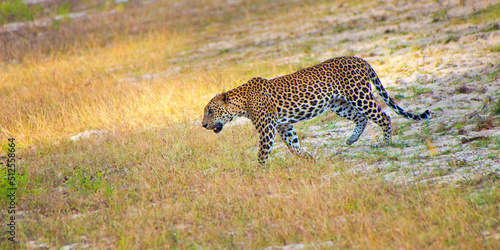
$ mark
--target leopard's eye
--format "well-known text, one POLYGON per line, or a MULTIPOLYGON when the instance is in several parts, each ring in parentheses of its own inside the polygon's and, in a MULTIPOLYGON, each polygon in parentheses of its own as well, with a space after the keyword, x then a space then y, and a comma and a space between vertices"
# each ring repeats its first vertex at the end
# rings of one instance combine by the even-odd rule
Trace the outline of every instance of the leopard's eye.
POLYGON ((208 114, 212 114, 213 112, 212 108, 211 110, 210 108, 208 111, 208 114))

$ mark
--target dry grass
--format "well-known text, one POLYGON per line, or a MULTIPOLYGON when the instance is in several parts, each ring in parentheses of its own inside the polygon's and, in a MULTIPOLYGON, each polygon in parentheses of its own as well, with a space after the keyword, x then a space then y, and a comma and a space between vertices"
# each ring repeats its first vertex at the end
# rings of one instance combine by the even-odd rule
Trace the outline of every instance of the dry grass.
MULTIPOLYGON (((276 75, 291 71, 289 66, 283 66, 279 69, 270 61, 262 61, 254 65, 255 61, 235 63, 230 61, 222 62, 214 56, 198 63, 195 57, 184 62, 182 55, 198 53, 190 48, 202 46, 205 41, 196 37, 195 26, 187 28, 178 23, 188 25, 219 21, 220 17, 212 9, 216 7, 212 1, 193 10, 190 17, 177 18, 178 13, 169 8, 167 16, 177 21, 155 31, 142 30, 142 34, 136 36, 124 37, 108 42, 102 47, 99 31, 89 30, 77 23, 76 28, 68 27, 74 32, 80 29, 87 32, 76 36, 95 36, 96 40, 89 40, 84 46, 78 42, 72 44, 61 38, 67 48, 60 48, 57 43, 43 45, 50 46, 51 54, 41 54, 47 48, 39 48, 36 53, 30 54, 17 61, 1 62, 0 84, 3 97, 10 100, 1 104, 0 132, 1 138, 14 136, 22 140, 25 146, 59 138, 90 129, 105 129, 109 130, 143 128, 197 117, 201 106, 211 97, 205 94, 232 88, 262 71, 276 75), (184 32, 178 32, 170 28, 176 24, 184 32), (197 15, 199 9, 207 9, 207 14, 197 15), (224 72, 212 70, 214 66, 224 68, 224 72)), ((134 19, 112 20, 118 26, 139 23, 134 19)), ((241 11, 244 6, 225 7, 218 11, 227 12, 233 9, 241 11)), ((140 13, 157 16, 149 5, 140 13)), ((23 48, 11 47, 8 51, 23 51, 23 48)), ((59 31, 55 36, 65 36, 65 31, 59 31)), ((205 36, 213 36, 217 33, 211 32, 205 36)), ((258 8, 257 14, 264 9, 258 8)), ((159 9, 166 8, 160 4, 159 9)))
POLYGON ((200 133, 198 126, 178 125, 145 132, 111 135, 106 138, 75 143, 67 142, 29 158, 22 169, 30 175, 21 186, 23 200, 20 210, 26 212, 21 223, 21 239, 28 239, 51 246, 62 246, 78 242, 98 247, 138 248, 207 247, 256 248, 301 243, 331 242, 335 247, 383 248, 387 246, 410 248, 440 248, 452 246, 462 248, 495 247, 497 240, 499 211, 497 207, 500 197, 497 180, 486 175, 481 185, 487 189, 476 187, 477 183, 464 183, 458 186, 436 186, 421 184, 396 185, 370 175, 343 172, 346 166, 341 162, 322 161, 314 166, 293 158, 273 157, 274 165, 267 169, 255 168, 254 152, 247 150, 255 144, 251 139, 254 131, 245 125, 243 129, 234 127, 217 137, 207 133, 200 133))
POLYGON ((4 72, 0 78, 4 96, 11 101, 0 104, 4 114, 0 119, 2 125, 1 132, 3 138, 14 136, 22 140, 25 145, 30 145, 91 129, 100 129, 109 130, 147 128, 187 120, 198 116, 202 107, 211 96, 205 94, 230 89, 252 77, 249 72, 270 71, 279 75, 289 69, 288 65, 278 68, 266 62, 251 66, 247 64, 225 65, 225 72, 216 72, 209 68, 202 68, 188 64, 176 64, 175 56, 188 50, 190 37, 184 35, 153 32, 143 36, 109 44, 106 48, 100 48, 62 56, 49 57, 42 62, 25 60, 21 65, 4 65, 4 72))
MULTIPOLYGON (((62 247, 74 244, 83 248, 259 248, 303 243, 312 248, 469 248, 500 248, 499 176, 486 174, 474 181, 464 181, 455 185, 416 183, 395 184, 370 173, 346 171, 351 166, 334 155, 319 155, 315 165, 293 157, 284 149, 276 149, 268 168, 257 168, 255 132, 250 125, 228 127, 218 136, 203 130, 196 122, 206 102, 217 92, 230 89, 255 76, 271 77, 285 74, 314 63, 315 50, 307 40, 292 32, 286 24, 297 24, 299 18, 316 18, 337 14, 337 7, 323 1, 301 1, 292 6, 282 1, 272 2, 255 0, 223 4, 217 1, 184 1, 174 4, 166 0, 150 5, 132 4, 119 7, 120 15, 103 15, 88 23, 66 22, 57 30, 39 30, 54 38, 54 44, 42 39, 4 40, 3 60, 0 64, 0 96, 4 101, 0 102, 0 142, 5 150, 6 138, 15 137, 19 143, 17 234, 19 245, 14 246, 3 237, 0 246, 4 248, 62 247), (280 37, 258 40, 253 35, 269 25, 284 26, 280 29, 298 40, 286 46, 271 46, 280 37), (71 135, 93 129, 109 131, 103 137, 73 142, 68 139, 71 135), (225 49, 204 47, 211 42, 238 38, 242 45, 225 49), (302 59, 284 63, 278 60, 286 53, 303 55, 302 59), (322 6, 328 11, 318 12, 316 6, 322 6)), ((349 4, 356 10, 364 10, 377 3, 358 1, 349 4)), ((2 222, 7 215, 5 199, 0 198, 2 222)), ((381 71, 398 71, 392 63, 385 63, 381 71)), ((6 189, 6 171, 3 167, 0 188, 6 189)), ((386 39, 374 37, 384 46, 386 39)), ((338 50, 348 53, 340 44, 338 50)))
POLYGON ((12 101, 2 103, 5 114, 2 119, 2 136, 17 136, 28 144, 37 139, 55 138, 90 128, 107 129, 123 126, 131 128, 138 126, 142 120, 149 119, 152 125, 159 125, 161 120, 164 125, 166 119, 175 119, 176 110, 184 109, 178 105, 194 98, 193 94, 200 96, 200 92, 192 92, 194 81, 189 84, 179 77, 172 79, 168 82, 150 81, 142 79, 126 80, 147 72, 159 72, 169 67, 168 63, 157 64, 170 59, 169 52, 178 49, 181 40, 177 35, 151 34, 142 41, 128 41, 112 44, 106 49, 98 49, 88 52, 48 58, 42 62, 25 61, 21 66, 6 65, 6 73, 0 78, 6 97, 12 101), (155 53, 158 51, 166 51, 163 53, 155 53), (185 93, 179 96, 180 91, 185 93))

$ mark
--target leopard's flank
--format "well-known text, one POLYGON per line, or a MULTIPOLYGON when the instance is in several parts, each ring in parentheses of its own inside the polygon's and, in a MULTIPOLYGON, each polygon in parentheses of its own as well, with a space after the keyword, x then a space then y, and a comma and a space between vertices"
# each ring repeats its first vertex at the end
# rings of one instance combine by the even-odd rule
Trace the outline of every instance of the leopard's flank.
POLYGON ((259 133, 259 164, 265 164, 271 151, 277 130, 291 152, 300 157, 312 159, 311 154, 301 148, 293 124, 319 115, 328 110, 352 121, 356 124, 353 134, 346 140, 346 144, 350 145, 357 141, 364 130, 369 119, 381 127, 383 131, 385 143, 391 143, 391 121, 389 116, 383 112, 375 100, 371 90, 371 82, 383 100, 398 114, 412 120, 422 120, 430 118, 429 110, 417 115, 406 112, 390 98, 372 67, 362 59, 354 57, 340 57, 328 60, 320 64, 298 71, 294 73, 269 80, 257 77, 234 89, 215 96, 205 107, 202 126, 207 129, 219 133, 225 125, 236 117, 245 117, 250 119, 259 133))

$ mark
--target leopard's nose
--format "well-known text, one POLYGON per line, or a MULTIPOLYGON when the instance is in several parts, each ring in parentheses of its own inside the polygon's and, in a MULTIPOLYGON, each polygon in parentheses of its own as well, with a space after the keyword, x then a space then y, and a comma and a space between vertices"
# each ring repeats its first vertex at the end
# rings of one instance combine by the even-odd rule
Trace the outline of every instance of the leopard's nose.
POLYGON ((202 127, 207 128, 207 124, 202 124, 202 127))

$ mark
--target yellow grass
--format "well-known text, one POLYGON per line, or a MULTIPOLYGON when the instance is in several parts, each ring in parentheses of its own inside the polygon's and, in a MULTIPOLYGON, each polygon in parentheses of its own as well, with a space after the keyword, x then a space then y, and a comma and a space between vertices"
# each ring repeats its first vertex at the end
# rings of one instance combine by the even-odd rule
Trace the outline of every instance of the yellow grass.
POLYGON ((47 140, 58 140, 73 134, 91 129, 116 130, 140 129, 159 126, 197 118, 206 102, 212 97, 209 93, 215 93, 230 89, 251 77, 251 72, 265 71, 276 75, 290 70, 289 65, 280 70, 266 62, 258 62, 256 66, 246 63, 235 65, 223 65, 224 72, 213 70, 209 63, 207 68, 192 64, 175 64, 175 58, 189 49, 189 42, 193 37, 165 32, 152 32, 145 35, 111 43, 106 47, 49 56, 43 60, 31 60, 27 57, 20 65, 2 64, 3 72, 0 76, 0 83, 3 87, 4 97, 10 101, 0 103, 4 115, 0 118, 2 138, 13 137, 21 139, 24 145, 43 142, 47 140))
MULTIPOLYGON (((178 101, 170 102, 175 94, 174 90, 181 91, 190 87, 183 83, 181 78, 168 82, 145 81, 127 82, 126 77, 132 78, 147 72, 159 72, 158 62, 170 59, 170 52, 176 50, 181 40, 178 36, 161 33, 147 35, 144 39, 138 39, 115 42, 107 48, 101 48, 60 56, 52 56, 42 61, 25 61, 20 65, 6 65, 0 81, 5 88, 9 102, 2 102, 2 108, 6 113, 2 118, 2 135, 7 136, 21 135, 21 139, 45 139, 55 136, 56 137, 87 128, 104 128, 111 129, 119 123, 129 128, 138 126, 144 118, 151 119, 153 124, 159 124, 158 120, 179 119, 171 110, 180 108, 176 104, 194 97, 188 94, 177 96, 178 101)), ((161 63, 162 69, 168 68, 168 63, 161 63)))
POLYGON ((303 243, 307 244, 324 243, 337 247, 383 248, 390 246, 397 248, 440 248, 452 246, 469 249, 498 246, 498 241, 493 238, 498 229, 498 202, 500 198, 497 181, 483 180, 484 189, 477 189, 473 183, 456 186, 431 186, 423 184, 394 185, 370 174, 342 172, 348 167, 342 162, 320 158, 320 163, 313 165, 294 158, 275 156, 271 167, 267 169, 256 168, 254 143, 251 139, 254 132, 249 126, 227 128, 226 132, 215 138, 211 133, 199 133, 199 126, 181 125, 135 133, 129 133, 81 143, 65 143, 28 160, 25 164, 29 178, 21 184, 23 201, 20 210, 30 212, 20 223, 20 237, 25 244, 27 239, 53 246, 62 246, 80 242, 98 247, 139 248, 207 247, 252 248, 303 243))

